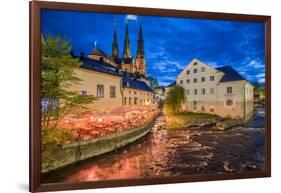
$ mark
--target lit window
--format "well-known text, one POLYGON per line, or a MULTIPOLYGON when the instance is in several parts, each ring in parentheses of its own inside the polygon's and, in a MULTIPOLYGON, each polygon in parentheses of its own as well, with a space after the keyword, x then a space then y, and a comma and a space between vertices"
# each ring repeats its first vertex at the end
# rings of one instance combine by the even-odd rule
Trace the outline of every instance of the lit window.
POLYGON ((201 77, 201 82, 205 82, 205 77, 201 77))
POLYGON ((226 101, 226 105, 228 106, 232 106, 233 105, 233 101, 229 99, 226 101))
POLYGON ((210 81, 214 81, 215 77, 214 76, 210 76, 210 81))
POLYGON ((195 111, 197 108, 197 101, 193 101, 193 106, 195 111))
POLYGON ((104 97, 104 85, 102 85, 98 84, 97 87, 97 97, 104 97))
POLYGON ((110 98, 116 98, 116 87, 114 86, 110 86, 110 98))
POLYGON ((227 94, 232 94, 232 87, 227 87, 227 94))
POLYGON ((201 106, 201 111, 205 111, 205 107, 203 106, 201 106))

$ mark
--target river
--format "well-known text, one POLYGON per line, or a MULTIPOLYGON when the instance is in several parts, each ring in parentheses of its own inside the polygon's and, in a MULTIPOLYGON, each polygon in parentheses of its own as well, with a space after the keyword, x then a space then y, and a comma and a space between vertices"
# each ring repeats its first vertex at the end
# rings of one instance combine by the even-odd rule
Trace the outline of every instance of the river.
POLYGON ((255 116, 244 127, 235 127, 226 131, 212 131, 206 128, 173 129, 167 130, 158 126, 162 124, 163 117, 158 117, 150 134, 132 144, 113 152, 104 155, 97 158, 92 158, 82 162, 53 173, 49 174, 42 179, 44 183, 57 182, 71 182, 92 181, 114 179, 122 179, 146 177, 167 176, 219 173, 221 173, 260 171, 264 169, 264 109, 259 109, 255 116))

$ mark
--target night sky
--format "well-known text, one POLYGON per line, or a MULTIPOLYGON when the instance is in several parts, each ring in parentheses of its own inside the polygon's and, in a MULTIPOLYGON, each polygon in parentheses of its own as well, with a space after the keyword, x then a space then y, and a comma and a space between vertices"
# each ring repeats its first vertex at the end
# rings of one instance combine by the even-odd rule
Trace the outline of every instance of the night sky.
POLYGON ((119 56, 122 57, 126 20, 129 24, 129 33, 131 44, 131 52, 134 58, 136 54, 139 20, 141 18, 143 29, 145 55, 147 63, 147 74, 156 77, 160 85, 166 85, 174 81, 176 77, 194 57, 214 67, 218 67, 226 65, 230 65, 252 83, 257 82, 264 85, 265 77, 265 32, 263 23, 222 21, 165 17, 145 16, 126 15, 91 13, 87 12, 75 12, 44 10, 42 13, 42 31, 44 35, 50 34, 55 35, 59 34, 68 38, 73 48, 74 53, 78 55, 82 52, 88 55, 93 51, 95 44, 104 51, 111 55, 112 47, 114 21, 116 18, 119 50, 119 56))

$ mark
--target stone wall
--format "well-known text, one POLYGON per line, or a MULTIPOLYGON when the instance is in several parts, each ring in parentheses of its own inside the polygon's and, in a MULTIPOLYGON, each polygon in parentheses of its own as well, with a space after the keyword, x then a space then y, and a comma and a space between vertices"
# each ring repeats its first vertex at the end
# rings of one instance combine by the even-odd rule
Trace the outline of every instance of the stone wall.
POLYGON ((46 173, 68 165, 70 165, 88 158, 100 155, 109 152, 113 151, 117 149, 133 142, 149 133, 156 117, 156 115, 149 123, 141 127, 127 130, 123 132, 117 133, 87 141, 81 141, 65 145, 64 145, 59 149, 54 152, 51 152, 51 156, 53 157, 52 162, 47 164, 42 163, 42 173, 46 173))

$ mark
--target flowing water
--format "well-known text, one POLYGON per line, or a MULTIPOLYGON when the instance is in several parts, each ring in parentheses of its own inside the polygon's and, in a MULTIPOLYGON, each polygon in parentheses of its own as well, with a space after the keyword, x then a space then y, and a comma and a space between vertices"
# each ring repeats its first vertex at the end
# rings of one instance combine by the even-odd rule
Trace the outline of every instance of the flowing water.
POLYGON ((261 171, 264 167, 264 110, 260 109, 253 119, 243 127, 236 127, 226 131, 212 131, 207 128, 200 128, 178 129, 167 130, 158 126, 163 124, 163 117, 158 117, 150 134, 130 145, 120 149, 118 151, 106 154, 97 158, 90 159, 59 171, 44 177, 42 182, 69 182, 92 181, 112 179, 119 179, 144 177, 167 176, 218 173, 240 172, 261 171))

